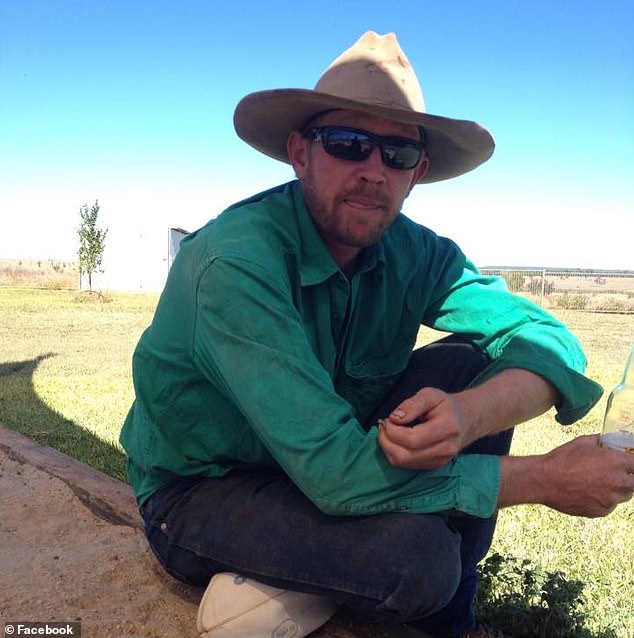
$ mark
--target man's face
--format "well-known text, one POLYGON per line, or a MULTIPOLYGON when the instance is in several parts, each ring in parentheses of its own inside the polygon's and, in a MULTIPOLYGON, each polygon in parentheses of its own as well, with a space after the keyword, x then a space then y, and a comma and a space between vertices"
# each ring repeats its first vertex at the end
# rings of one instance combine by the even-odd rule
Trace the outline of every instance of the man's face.
MULTIPOLYGON (((382 160, 380 150, 376 147, 367 159, 359 162, 340 159, 326 153, 321 142, 308 140, 293 132, 289 138, 289 155, 297 176, 301 180, 304 196, 313 219, 322 237, 339 265, 349 257, 355 257, 361 249, 374 244, 399 213, 404 200, 426 166, 426 159, 413 170, 399 170, 387 167, 382 160)), ((419 132, 415 126, 398 123, 355 111, 339 110, 326 113, 313 123, 314 127, 336 125, 357 128, 379 135, 398 136, 418 140, 419 132)))

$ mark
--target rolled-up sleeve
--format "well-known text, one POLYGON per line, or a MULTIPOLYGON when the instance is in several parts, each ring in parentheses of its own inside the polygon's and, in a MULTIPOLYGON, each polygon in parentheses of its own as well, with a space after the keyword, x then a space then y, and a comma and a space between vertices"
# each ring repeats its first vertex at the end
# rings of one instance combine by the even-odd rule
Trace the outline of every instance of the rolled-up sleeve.
POLYGON ((563 424, 569 424, 583 417, 596 403, 602 394, 604 388, 584 375, 587 361, 579 342, 563 323, 529 300, 509 292, 501 278, 481 275, 473 265, 467 261, 462 276, 449 286, 437 301, 435 307, 427 310, 431 325, 440 330, 458 333, 465 333, 491 357, 492 363, 473 383, 478 383, 508 368, 521 368, 536 373, 550 382, 558 391, 561 399, 557 406, 556 419, 563 424))

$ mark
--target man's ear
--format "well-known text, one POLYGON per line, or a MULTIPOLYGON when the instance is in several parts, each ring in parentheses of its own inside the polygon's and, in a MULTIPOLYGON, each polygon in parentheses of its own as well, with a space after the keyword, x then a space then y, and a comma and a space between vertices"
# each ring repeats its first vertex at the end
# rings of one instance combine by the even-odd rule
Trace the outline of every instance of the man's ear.
POLYGON ((426 154, 422 159, 419 164, 416 168, 413 175, 411 183, 409 188, 408 195, 421 178, 424 176, 428 169, 430 163, 429 158, 426 154))
POLYGON ((287 155, 298 179, 302 179, 306 173, 307 159, 307 140, 297 131, 292 131, 287 138, 287 155))

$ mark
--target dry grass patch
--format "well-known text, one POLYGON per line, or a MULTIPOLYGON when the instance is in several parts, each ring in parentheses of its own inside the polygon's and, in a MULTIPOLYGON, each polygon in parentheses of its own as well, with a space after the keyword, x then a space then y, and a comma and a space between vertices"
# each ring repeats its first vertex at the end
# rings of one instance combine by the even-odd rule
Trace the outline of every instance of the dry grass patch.
POLYGON ((79 277, 77 265, 74 261, 52 260, 0 259, 0 286, 39 288, 43 288, 55 290, 62 290, 75 289, 79 287, 79 277))

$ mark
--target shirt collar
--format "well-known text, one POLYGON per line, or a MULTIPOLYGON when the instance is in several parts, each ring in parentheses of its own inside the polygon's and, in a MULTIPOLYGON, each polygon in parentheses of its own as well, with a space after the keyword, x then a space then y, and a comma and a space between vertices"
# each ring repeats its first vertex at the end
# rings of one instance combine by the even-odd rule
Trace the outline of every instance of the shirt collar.
MULTIPOLYGON (((340 270, 319 234, 305 203, 300 182, 297 180, 291 184, 291 195, 297 215, 298 228, 300 234, 302 251, 300 259, 300 274, 302 286, 316 285, 325 281, 340 270)), ((359 274, 368 272, 376 268, 379 276, 385 262, 385 250, 382 239, 379 242, 363 250, 357 272, 359 274)))

